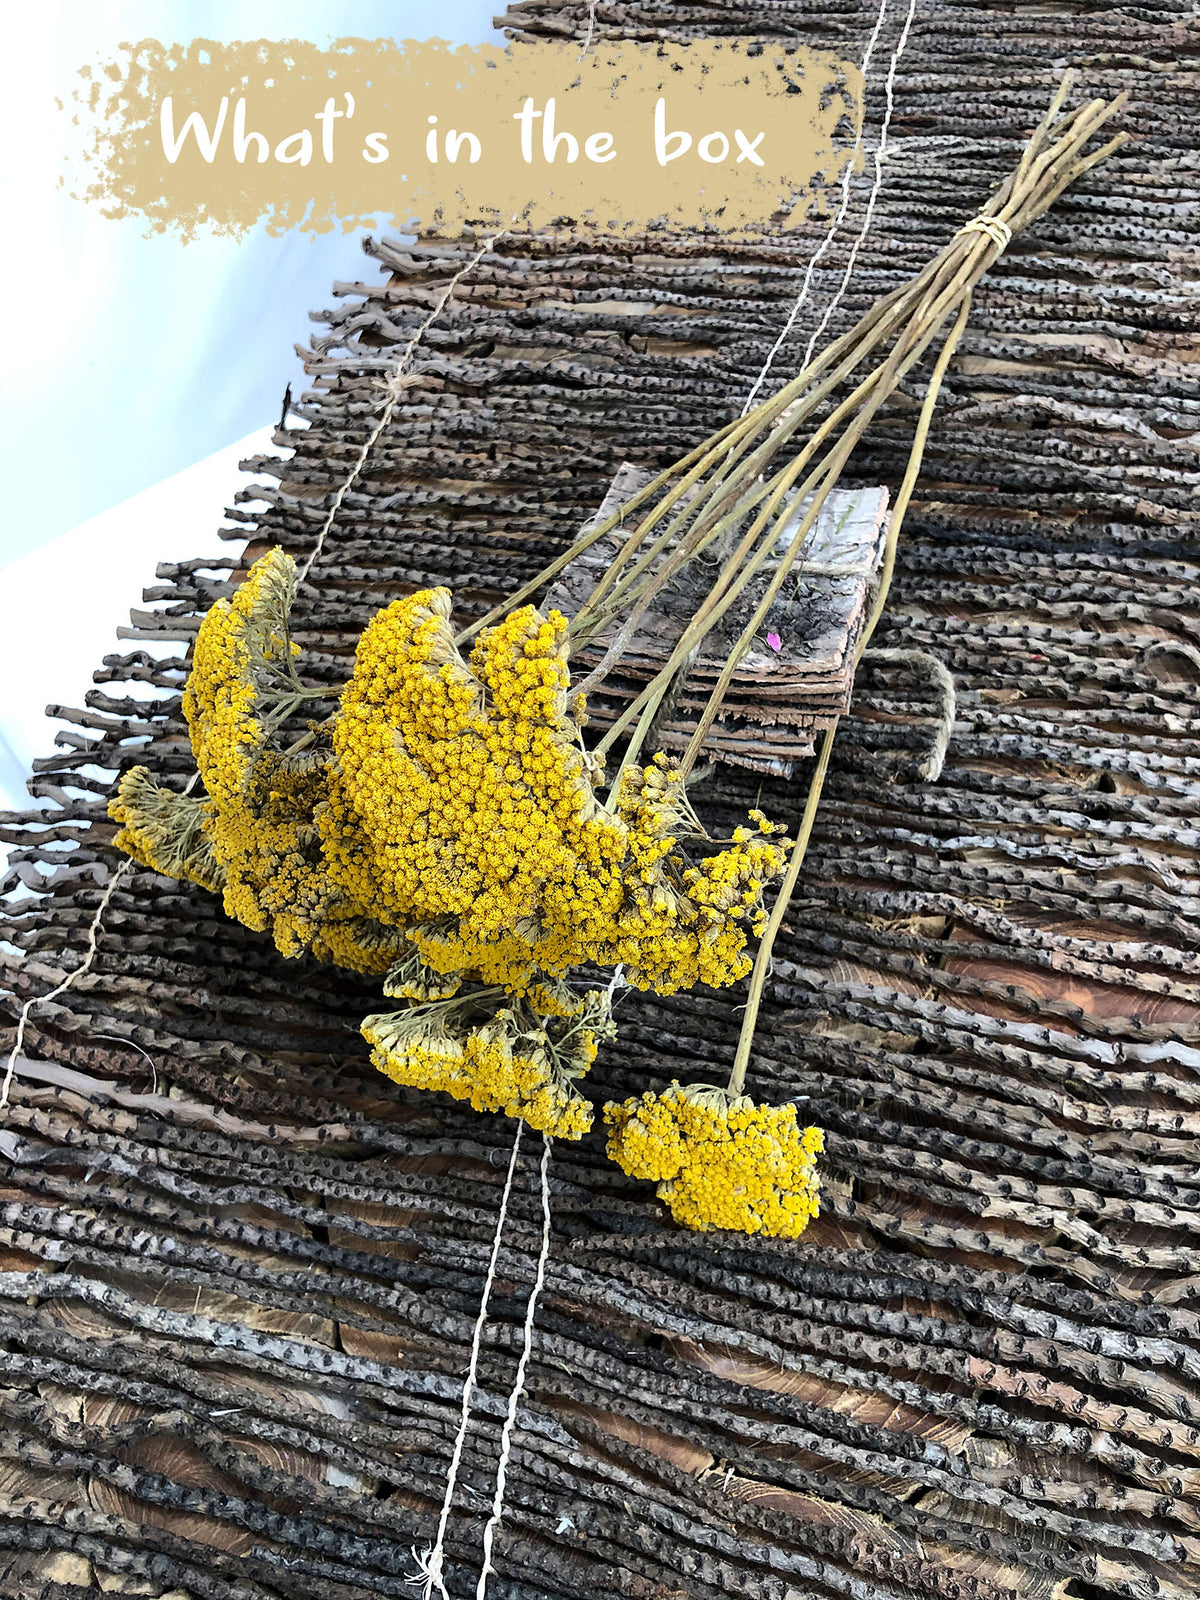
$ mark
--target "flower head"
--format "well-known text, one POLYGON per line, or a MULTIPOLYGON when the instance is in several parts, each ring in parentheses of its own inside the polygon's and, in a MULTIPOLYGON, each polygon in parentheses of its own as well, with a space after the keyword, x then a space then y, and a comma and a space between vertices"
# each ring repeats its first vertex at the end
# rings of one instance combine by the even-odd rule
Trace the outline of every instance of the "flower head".
POLYGON ((372 1063, 395 1081, 418 1088, 446 1091, 479 1111, 512 1115, 552 1137, 578 1139, 592 1127, 593 1108, 575 1086, 596 1057, 598 1037, 611 1034, 610 1003, 606 991, 588 991, 570 1014, 539 1015, 520 1002, 500 1008, 488 1021, 470 1027, 465 1019, 483 995, 415 1005, 394 1014, 369 1016, 362 1025, 363 1035, 372 1046, 372 1063))
POLYGON ((412 1008, 404 1012, 366 1017, 361 1027, 362 1035, 372 1047, 372 1063, 396 1083, 427 1090, 444 1090, 459 1098, 470 1098, 470 1076, 461 1039, 449 1024, 445 1008, 435 1004, 412 1008))
POLYGON ((824 1144, 820 1129, 798 1127, 795 1105, 767 1106, 712 1088, 674 1084, 665 1091, 607 1105, 604 1114, 610 1129, 607 1154, 630 1176, 658 1181, 658 1196, 668 1204, 676 1220, 695 1230, 718 1228, 785 1238, 797 1238, 819 1210, 815 1161, 824 1144))
POLYGON ((464 1044, 474 1071, 472 1105, 479 1111, 503 1112, 552 1137, 577 1140, 592 1127, 593 1105, 578 1092, 548 1038, 539 1043, 522 1029, 514 1012, 505 1008, 493 1022, 471 1032, 464 1044))
POLYGON ((782 870, 786 849, 773 839, 735 836, 735 844, 689 866, 679 849, 679 836, 705 837, 687 801, 682 773, 664 755, 626 774, 614 810, 601 805, 593 791, 594 764, 585 751, 569 690, 565 617, 524 606, 481 634, 467 662, 459 655, 449 623, 450 591, 436 588, 397 601, 374 617, 362 637, 334 730, 328 803, 318 817, 328 872, 343 891, 406 931, 429 967, 444 975, 468 974, 521 998, 534 983, 584 964, 625 967, 631 985, 667 993, 701 982, 723 986, 745 975, 747 931, 760 922, 762 886, 782 870))
POLYGON ((225 873, 204 826, 212 805, 162 787, 144 767, 134 767, 123 774, 116 794, 108 805, 109 816, 122 826, 113 843, 136 860, 169 877, 188 880, 218 894, 224 889, 225 873))

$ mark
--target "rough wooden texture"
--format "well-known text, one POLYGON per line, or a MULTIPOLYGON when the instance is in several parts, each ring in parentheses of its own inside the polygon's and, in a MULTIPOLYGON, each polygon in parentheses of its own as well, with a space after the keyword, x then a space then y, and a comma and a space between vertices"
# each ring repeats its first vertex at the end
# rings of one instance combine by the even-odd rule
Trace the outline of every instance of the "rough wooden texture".
MULTIPOLYGON (((805 539, 805 551, 739 662, 705 742, 705 758, 789 778, 799 760, 815 753, 815 737, 850 710, 857 653, 887 534, 887 490, 877 487, 833 490, 805 539)), ((643 613, 615 620, 572 657, 574 682, 588 686, 594 672, 599 684, 586 690, 589 723, 606 732, 667 663, 715 582, 716 561, 703 559, 668 582, 643 613)), ((678 754, 686 749, 730 655, 778 571, 779 560, 794 541, 810 503, 808 499, 789 516, 764 567, 717 626, 658 714, 649 746, 678 754)), ((638 525, 639 510, 567 564, 541 603, 578 616, 638 525)), ((622 464, 606 494, 597 526, 650 482, 649 471, 622 464)), ((673 544, 652 565, 657 571, 677 547, 673 544)))
MULTIPOLYGON (((604 1163, 598 1138, 553 1154, 554 1244, 497 1553, 493 1600, 625 1595, 644 1600, 975 1600, 1194 1596, 1200 1571, 1200 1178, 1200 953, 1197 530, 1197 26, 1180 3, 1026 6, 923 0, 896 81, 895 141, 874 225, 833 332, 929 257, 1010 165, 1065 63, 1079 65, 1087 93, 1131 88, 1132 145, 1018 241, 986 283, 945 392, 880 643, 932 652, 955 673, 960 709, 942 781, 913 781, 928 690, 894 662, 865 674, 778 958, 753 1073, 759 1094, 798 1095, 829 1132, 824 1216, 796 1246, 676 1232, 648 1190, 604 1163)), ((355 1023, 378 999, 372 985, 276 956, 204 896, 140 871, 117 886, 92 974, 32 1016, 24 1074, 5 1122, 0 1594, 51 1600, 109 1591, 236 1600, 394 1596, 436 1518, 510 1129, 396 1089, 369 1071, 355 1023)), ((372 609, 414 583, 450 580, 478 607, 558 550, 596 506, 619 461, 664 462, 737 411, 797 289, 817 231, 732 247, 713 237, 511 241, 483 263, 427 338, 403 412, 348 501, 299 604, 299 637, 333 678, 372 609)), ((77 962, 112 856, 102 809, 116 769, 139 760, 182 780, 189 764, 177 714, 184 655, 158 665, 138 648, 111 658, 34 785, 48 809, 6 826, 28 897, 6 931, 25 954, 16 996, 43 993, 77 962)), ((272 504, 243 531, 304 553, 369 424, 381 372, 470 247, 375 245, 384 280, 344 286, 313 340, 307 433, 280 435, 294 459, 253 462, 272 504)), ((537 1237, 532 1167, 523 1167, 449 1551, 451 1592, 469 1596, 537 1237)), ((733 1050, 737 993, 624 1002, 622 1039, 593 1070, 599 1093, 716 1072, 733 1050)), ((783 34, 860 50, 875 10, 819 1, 602 4, 601 32, 783 34)), ((164 568, 133 635, 186 644, 230 570, 186 563, 164 568)), ((894 484, 912 426, 912 396, 894 405, 854 465, 857 482, 894 484)), ((512 15, 534 37, 585 33, 588 7, 540 0, 512 15)), ((754 801, 758 779, 723 772, 696 795, 719 825, 754 801)), ((837 287, 852 227, 823 260, 815 305, 837 287)), ((765 781, 763 808, 794 819, 799 784, 765 781)), ((791 371, 812 323, 802 315, 778 370, 791 371)))

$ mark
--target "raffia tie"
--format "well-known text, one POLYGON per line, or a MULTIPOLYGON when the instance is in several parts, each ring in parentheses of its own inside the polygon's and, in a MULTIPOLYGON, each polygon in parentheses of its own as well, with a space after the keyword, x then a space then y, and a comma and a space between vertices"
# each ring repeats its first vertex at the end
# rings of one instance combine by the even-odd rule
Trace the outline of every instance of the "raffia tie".
POLYGON ((1006 249, 1012 238, 1012 229, 1004 220, 997 216, 987 216, 981 215, 971 219, 957 231, 963 233, 977 232, 986 234, 997 246, 1000 253, 1006 249))

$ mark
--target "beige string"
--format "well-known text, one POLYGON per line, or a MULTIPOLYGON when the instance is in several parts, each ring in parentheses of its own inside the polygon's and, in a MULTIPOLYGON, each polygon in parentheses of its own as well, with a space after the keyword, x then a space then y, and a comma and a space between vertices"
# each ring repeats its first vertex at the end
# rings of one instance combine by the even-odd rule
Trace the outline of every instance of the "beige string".
POLYGON ((1012 240, 1012 229, 1003 219, 997 216, 982 215, 973 218, 956 231, 960 234, 976 232, 985 234, 996 244, 1001 254, 1012 240))
POLYGON ((117 886, 134 865, 131 857, 120 863, 109 879, 107 886, 89 927, 86 956, 80 966, 74 969, 54 988, 45 994, 31 997, 23 1005, 19 1016, 15 1042, 8 1059, 0 1097, 0 1110, 7 1108, 17 1061, 22 1051, 29 1017, 34 1006, 54 999, 63 993, 90 970, 96 954, 100 926, 117 886))
POLYGON ((936 783, 942 774, 957 715, 957 699, 954 678, 943 662, 928 652, 919 650, 878 648, 865 651, 862 659, 868 661, 882 661, 911 667, 923 671, 931 681, 937 697, 935 736, 930 749, 917 766, 917 775, 923 782, 936 783))

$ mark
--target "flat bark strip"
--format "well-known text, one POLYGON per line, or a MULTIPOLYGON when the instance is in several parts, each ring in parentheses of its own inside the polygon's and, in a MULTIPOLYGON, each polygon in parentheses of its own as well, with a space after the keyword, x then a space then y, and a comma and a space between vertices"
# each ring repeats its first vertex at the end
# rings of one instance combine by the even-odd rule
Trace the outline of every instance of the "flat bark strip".
MULTIPOLYGON (((984 285, 944 391, 879 644, 934 655, 955 674, 958 715, 941 781, 918 781, 935 695, 920 671, 893 661, 864 667, 765 1010, 753 1082, 768 1097, 796 1096, 829 1131, 824 1214, 797 1245, 676 1231, 650 1193, 605 1162, 599 1137, 555 1151, 553 1248, 497 1550, 493 1600, 597 1596, 846 1600, 1185 1600, 1200 1585, 1200 1255, 1197 1160, 1200 1125, 1200 751, 1197 521, 1200 27, 1183 3, 1023 6, 922 0, 896 81, 892 147, 873 226, 831 337, 929 257, 1000 179, 1068 64, 1088 96, 1130 87, 1131 144, 1015 243, 984 285)), ((0 1235, 0 1595, 48 1600, 111 1592, 218 1600, 350 1600, 404 1593, 410 1547, 432 1536, 510 1135, 506 1126, 400 1091, 370 1071, 356 1025, 378 992, 355 976, 282 960, 204 895, 141 870, 117 887, 90 975, 33 1014, 3 1142, 0 1235)), ((620 462, 661 466, 737 413, 798 289, 820 228, 732 245, 715 234, 510 239, 475 271, 417 352, 415 385, 344 506, 296 612, 314 681, 336 682, 370 613, 416 584, 448 582, 473 616, 559 551, 596 507, 620 462)), ((381 280, 341 284, 308 349, 307 431, 284 432, 233 510, 229 559, 165 564, 127 633, 32 783, 46 807, 3 824, 27 897, 13 905, 8 1015, 76 966, 114 858, 104 806, 115 773, 139 761, 182 783, 191 765, 177 701, 197 620, 245 564, 236 541, 307 553, 378 405, 375 383, 475 242, 374 243, 381 280), (137 646, 151 639, 181 646, 165 663, 137 646)), ((471 1595, 540 1224, 532 1167, 522 1165, 447 1553, 451 1593, 471 1595)), ((621 1039, 592 1070, 598 1096, 721 1070, 739 1025, 737 992, 623 1000, 621 1039)), ((860 55, 875 7, 599 0, 598 36, 797 38, 860 55)), ((874 427, 848 482, 896 485, 920 384, 874 427)), ((863 187, 775 369, 790 375, 844 267, 863 187)), ((588 5, 526 0, 507 20, 532 39, 587 35, 588 5)), ((758 777, 722 770, 696 792, 718 828, 755 803, 758 777)), ((803 774, 761 784, 767 814, 793 820, 803 774)), ((882 114, 882 70, 869 88, 870 127, 882 114)))

